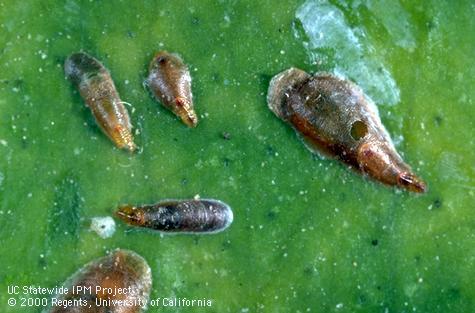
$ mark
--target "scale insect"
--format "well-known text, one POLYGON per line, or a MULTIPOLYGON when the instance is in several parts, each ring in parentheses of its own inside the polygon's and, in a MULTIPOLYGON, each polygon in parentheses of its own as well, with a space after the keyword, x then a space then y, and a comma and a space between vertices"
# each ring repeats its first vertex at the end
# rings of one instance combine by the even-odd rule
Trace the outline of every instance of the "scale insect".
POLYGON ((42 312, 49 313, 84 313, 88 312, 111 313, 138 313, 143 311, 148 301, 152 283, 151 269, 145 260, 140 256, 134 252, 127 250, 121 250, 119 249, 106 256, 92 261, 80 269, 67 280, 62 286, 68 290, 63 294, 57 294, 54 298, 58 299, 57 302, 63 304, 53 305, 42 312), (122 304, 117 304, 116 301, 122 301, 122 304), (66 307, 64 303, 68 304, 66 307))
POLYGON ((299 135, 310 150, 315 153, 321 152, 325 155, 337 158, 348 165, 353 169, 387 185, 396 186, 412 192, 422 193, 426 191, 426 184, 412 172, 411 168, 405 163, 397 152, 385 128, 382 124, 376 106, 363 92, 356 84, 327 73, 318 73, 312 76, 297 68, 291 68, 273 77, 270 83, 267 99, 269 108, 278 117, 290 125, 299 135))
POLYGON ((188 127, 196 127, 198 122, 198 118, 194 110, 193 98, 191 88, 191 78, 189 70, 180 57, 176 54, 165 51, 159 51, 154 57, 149 66, 149 74, 146 83, 152 92, 156 100, 162 103, 168 109, 180 118, 188 127))
POLYGON ((132 129, 128 112, 120 98, 109 72, 98 60, 83 52, 79 52, 71 55, 67 58, 64 65, 65 75, 78 89, 81 96, 91 111, 97 123, 101 129, 114 143, 120 149, 125 148, 132 152, 137 148, 133 140, 132 129))
POLYGON ((165 200, 156 204, 139 206, 129 205, 120 206, 115 215, 128 224, 134 226, 142 227, 168 233, 214 233, 222 231, 230 226, 233 220, 233 213, 230 207, 226 204, 220 201, 211 199, 204 199, 196 200, 193 199, 189 200, 165 200))

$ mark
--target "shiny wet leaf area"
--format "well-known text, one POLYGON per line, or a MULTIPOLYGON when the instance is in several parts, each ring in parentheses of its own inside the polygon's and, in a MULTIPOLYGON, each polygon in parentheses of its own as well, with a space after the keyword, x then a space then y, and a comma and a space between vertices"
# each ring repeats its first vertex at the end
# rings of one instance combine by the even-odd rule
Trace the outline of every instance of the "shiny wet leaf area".
POLYGON ((135 251, 149 262, 153 277, 152 298, 167 297, 214 300, 211 308, 153 308, 152 312, 471 312, 475 306, 475 252, 474 169, 475 67, 472 62, 475 43, 475 8, 471 1, 334 1, 320 0, 276 2, 272 1, 0 1, 0 278, 0 307, 2 312, 37 312, 33 308, 8 307, 7 284, 53 286, 60 284, 78 268, 118 247, 135 251), (391 189, 356 175, 337 162, 311 155, 294 133, 267 108, 266 93, 271 77, 292 65, 311 73, 322 69, 354 80, 377 103, 381 118, 403 158, 428 182, 429 192, 419 196, 391 189), (162 236, 150 232, 132 231, 120 221, 113 236, 103 239, 90 230, 91 218, 112 215, 119 204, 151 203, 170 198, 192 198, 196 195, 224 201, 234 209, 234 223, 226 231, 214 235, 162 236), (68 55, 82 49, 100 60, 110 71, 122 99, 128 103, 139 153, 131 154, 117 149, 100 131, 75 88, 64 77, 62 64, 68 55), (179 53, 190 68, 194 100, 200 124, 191 130, 155 100, 143 86, 150 60, 161 49, 179 53))

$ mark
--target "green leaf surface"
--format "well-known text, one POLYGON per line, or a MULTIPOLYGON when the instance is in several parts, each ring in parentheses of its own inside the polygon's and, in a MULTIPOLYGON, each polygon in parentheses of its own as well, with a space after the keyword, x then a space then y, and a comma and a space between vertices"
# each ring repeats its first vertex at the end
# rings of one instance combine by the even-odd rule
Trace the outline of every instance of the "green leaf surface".
POLYGON ((212 307, 150 307, 148 312, 468 312, 475 311, 475 222, 474 199, 475 188, 474 125, 475 116, 474 9, 472 1, 193 1, 0 1, 0 312, 38 312, 39 308, 8 305, 7 285, 52 287, 61 284, 82 265, 116 248, 131 249, 144 257, 152 267, 153 283, 152 299, 168 297, 212 300, 212 307), (357 175, 338 162, 312 155, 289 127, 275 117, 266 104, 267 87, 272 76, 293 65, 310 72, 340 69, 376 99, 382 120, 405 159, 429 184, 429 192, 420 196, 391 189, 357 175), (233 208, 235 219, 229 230, 213 235, 163 235, 131 229, 118 220, 115 235, 105 240, 89 229, 92 217, 111 216, 120 203, 151 203, 170 198, 191 198, 196 195, 225 201, 233 208), (77 91, 64 77, 63 62, 69 54, 82 50, 92 54, 109 69, 123 101, 133 104, 129 109, 140 151, 134 155, 118 149, 102 134, 77 91), (191 69, 195 107, 200 119, 197 129, 189 129, 155 100, 142 85, 154 52, 163 49, 180 54, 191 69), (341 23, 334 28, 323 29, 324 46, 316 46, 309 31, 310 21, 297 18, 298 10, 313 3, 319 13, 329 9, 341 23), (393 79, 400 94, 393 104, 385 87, 387 76, 393 79), (347 40, 350 33, 358 37, 359 46, 347 40))

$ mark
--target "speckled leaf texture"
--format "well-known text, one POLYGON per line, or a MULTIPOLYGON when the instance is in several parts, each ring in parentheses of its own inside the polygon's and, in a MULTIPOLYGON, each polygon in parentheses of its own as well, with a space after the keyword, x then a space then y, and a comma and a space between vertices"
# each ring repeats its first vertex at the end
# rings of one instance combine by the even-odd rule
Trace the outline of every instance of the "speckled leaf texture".
POLYGON ((84 264, 116 248, 131 249, 145 258, 153 271, 152 299, 167 297, 212 300, 212 307, 150 307, 148 312, 475 312, 475 170, 474 166, 475 74, 474 56, 475 8, 472 1, 337 0, 277 1, 95 1, 64 0, 23 1, 0 0, 0 312, 39 312, 41 308, 8 306, 7 285, 52 287, 60 284, 84 264), (428 184, 429 192, 418 196, 383 186, 348 170, 341 162, 310 154, 295 133, 267 108, 266 96, 270 78, 293 65, 308 72, 329 71, 355 81, 376 103, 382 120, 402 156, 428 184), (117 231, 105 240, 90 230, 91 217, 112 216, 118 205, 153 203, 163 199, 185 199, 197 196, 222 200, 233 208, 234 222, 226 231, 211 235, 163 235, 131 229, 116 219, 117 231), (94 56, 108 68, 122 100, 126 101, 139 150, 133 154, 117 149, 100 130, 76 89, 64 78, 63 63, 68 54, 82 50, 94 56), (179 53, 190 69, 194 103, 200 122, 191 130, 155 100, 143 84, 153 54, 162 49, 179 53))

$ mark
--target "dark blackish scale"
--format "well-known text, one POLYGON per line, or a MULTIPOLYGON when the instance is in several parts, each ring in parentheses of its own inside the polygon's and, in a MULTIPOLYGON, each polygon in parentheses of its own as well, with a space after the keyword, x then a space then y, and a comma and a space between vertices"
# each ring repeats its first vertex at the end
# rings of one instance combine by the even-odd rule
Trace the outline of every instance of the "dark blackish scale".
POLYGON ((151 205, 136 206, 128 205, 121 206, 116 213, 118 217, 130 225, 142 227, 164 232, 179 233, 213 233, 221 231, 227 228, 233 222, 233 214, 231 208, 226 204, 220 201, 211 199, 205 199, 195 200, 167 200, 151 205))
POLYGON ((281 119, 292 126, 301 137, 308 148, 313 152, 318 152, 337 158, 359 172, 367 175, 385 184, 399 187, 414 192, 423 192, 427 189, 425 183, 413 173, 409 166, 405 163, 397 152, 386 130, 380 120, 376 106, 363 92, 356 84, 327 73, 318 73, 312 76, 297 68, 290 68, 274 77, 270 83, 267 100, 269 108, 281 119))

